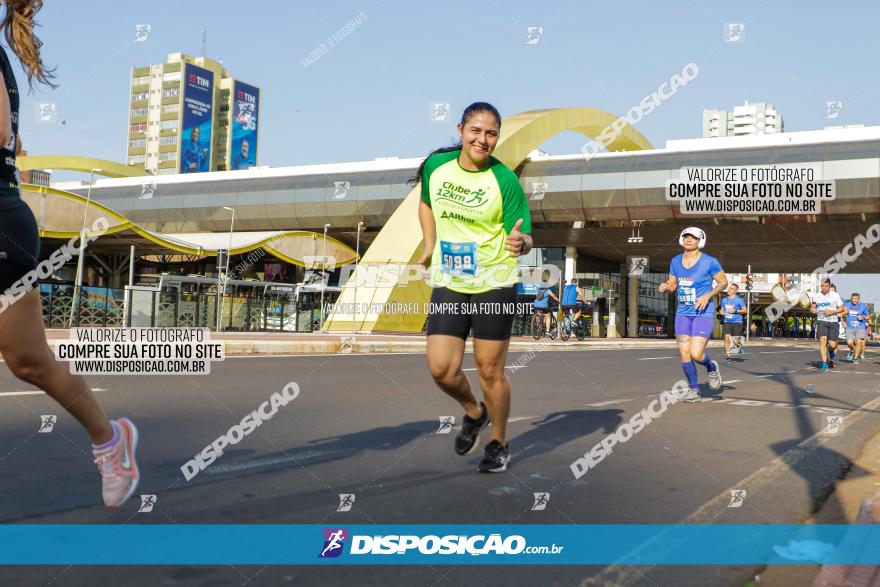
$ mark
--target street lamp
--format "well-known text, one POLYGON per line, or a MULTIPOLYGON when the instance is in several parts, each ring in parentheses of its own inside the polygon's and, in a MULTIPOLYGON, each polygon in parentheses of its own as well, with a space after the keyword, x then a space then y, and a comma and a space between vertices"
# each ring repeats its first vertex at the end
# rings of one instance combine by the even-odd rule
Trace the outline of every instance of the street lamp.
POLYGON ((332 226, 329 222, 324 225, 323 236, 322 267, 321 297, 319 330, 323 333, 324 313, 324 292, 326 288, 325 276, 326 262, 326 246, 327 230, 332 226))
POLYGON ((359 262, 360 258, 359 251, 359 243, 361 231, 366 228, 365 224, 361 221, 357 224, 356 253, 356 266, 354 274, 356 279, 354 289, 354 295, 352 329, 353 335, 356 330, 355 324, 356 322, 357 304, 356 300, 357 298, 357 289, 358 285, 357 278, 357 272, 359 268, 359 262))
POLYGON ((69 328, 72 328, 75 309, 78 306, 80 298, 80 292, 82 285, 82 277, 84 261, 85 247, 86 247, 84 235, 88 211, 90 206, 90 198, 91 190, 94 179, 94 174, 102 172, 102 168, 92 168, 90 171, 89 185, 87 191, 87 200, 84 212, 81 232, 80 233, 79 253, 75 280, 74 295, 71 305, 71 311, 69 321, 69 328))
MULTIPOLYGON (((222 289, 219 295, 217 326, 217 330, 218 332, 222 330, 222 324, 221 320, 223 305, 223 300, 225 296, 228 279, 232 240, 232 235, 234 227, 235 209, 225 206, 222 209, 231 211, 232 215, 228 239, 228 244, 226 252, 226 264, 222 281, 222 289)), ((218 277, 218 287, 221 281, 218 277)))

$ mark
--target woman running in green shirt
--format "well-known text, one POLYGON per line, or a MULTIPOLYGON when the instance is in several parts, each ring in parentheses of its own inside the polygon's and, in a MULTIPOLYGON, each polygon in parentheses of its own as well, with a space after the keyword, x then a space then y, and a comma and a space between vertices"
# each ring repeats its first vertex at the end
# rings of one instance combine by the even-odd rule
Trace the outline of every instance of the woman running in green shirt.
POLYGON ((491 104, 478 102, 467 107, 458 126, 462 144, 433 151, 420 166, 415 181, 422 181, 419 218, 424 240, 424 249, 418 263, 430 267, 432 279, 437 283, 433 289, 427 327, 427 361, 435 383, 462 406, 466 413, 459 433, 455 439, 455 450, 461 456, 475 451, 481 430, 492 421, 492 436, 478 469, 481 473, 506 471, 510 457, 505 434, 510 404, 510 385, 504 370, 516 303, 516 284, 519 280, 518 257, 532 249, 530 213, 525 195, 514 172, 492 156, 499 137, 501 116, 491 104), (478 400, 461 368, 467 336, 472 330, 474 341, 474 356, 485 403, 478 400))

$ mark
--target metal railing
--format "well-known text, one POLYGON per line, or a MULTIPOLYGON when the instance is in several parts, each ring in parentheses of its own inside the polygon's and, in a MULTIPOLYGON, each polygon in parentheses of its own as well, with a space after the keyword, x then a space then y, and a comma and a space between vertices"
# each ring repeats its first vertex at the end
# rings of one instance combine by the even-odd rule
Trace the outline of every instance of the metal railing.
MULTIPOLYGON (((318 302, 295 302, 278 298, 225 296, 219 305, 217 294, 149 291, 136 291, 86 286, 79 288, 70 285, 40 284, 40 293, 44 322, 47 328, 87 327, 91 326, 120 327, 126 324, 135 327, 204 327, 215 329, 217 325, 217 313, 222 307, 221 328, 226 331, 262 331, 313 332, 319 328, 321 310, 318 302)), ((324 311, 329 312, 333 304, 327 302, 324 311)))

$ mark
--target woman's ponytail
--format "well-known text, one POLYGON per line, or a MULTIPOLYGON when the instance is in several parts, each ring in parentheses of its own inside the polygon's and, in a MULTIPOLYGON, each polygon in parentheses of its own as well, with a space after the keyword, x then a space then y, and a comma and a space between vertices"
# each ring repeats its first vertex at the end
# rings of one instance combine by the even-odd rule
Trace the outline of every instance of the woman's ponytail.
POLYGON ((27 75, 29 86, 32 90, 35 82, 54 88, 58 86, 51 81, 55 78, 54 70, 46 67, 40 55, 41 41, 33 32, 37 24, 34 18, 43 6, 43 0, 4 0, 6 9, 0 25, 5 36, 8 47, 17 55, 27 75))

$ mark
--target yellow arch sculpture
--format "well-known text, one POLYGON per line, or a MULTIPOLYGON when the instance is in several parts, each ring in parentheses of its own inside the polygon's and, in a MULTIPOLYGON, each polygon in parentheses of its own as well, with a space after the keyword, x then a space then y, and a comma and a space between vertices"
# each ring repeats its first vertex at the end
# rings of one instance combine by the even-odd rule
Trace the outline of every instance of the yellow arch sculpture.
MULTIPOLYGON (((430 288, 421 280, 414 280, 405 285, 390 287, 368 287, 358 283, 380 270, 401 272, 403 265, 414 263, 421 251, 422 237, 417 218, 420 186, 415 186, 386 223, 364 256, 357 271, 343 289, 331 315, 325 325, 326 330, 343 332, 360 331, 385 331, 420 332, 424 322, 423 304, 430 300, 430 288), (360 308, 361 312, 350 311, 360 308), (379 307, 388 311, 378 311, 379 307)), ((588 137, 595 137, 619 118, 611 113, 592 108, 563 108, 528 111, 505 117, 502 122, 500 139, 493 155, 511 169, 515 169, 531 151, 562 131, 572 130, 588 137)), ((609 146, 607 150, 637 150, 653 148, 649 141, 628 123, 609 146)))
POLYGON ((135 177, 146 176, 145 169, 100 159, 75 156, 59 155, 48 155, 42 156, 27 155, 16 158, 16 165, 22 172, 37 169, 59 169, 89 173, 93 170, 101 170, 94 173, 97 175, 112 178, 135 177))
MULTIPOLYGON (((84 215, 86 227, 91 227, 97 218, 102 217, 108 221, 109 227, 105 234, 113 234, 125 231, 130 231, 158 245, 179 253, 202 256, 216 256, 219 250, 197 247, 168 235, 164 235, 146 230, 105 205, 87 199, 81 195, 53 188, 23 183, 21 197, 32 210, 38 222, 40 236, 47 238, 68 239, 77 237, 82 227, 84 215)), ((231 253, 236 256, 262 247, 272 255, 289 263, 311 268, 315 262, 307 262, 304 257, 313 255, 313 241, 324 236, 308 231, 278 231, 266 237, 232 248, 231 253)), ((327 236, 327 257, 334 257, 337 264, 350 264, 357 259, 356 252, 345 244, 327 236)))

